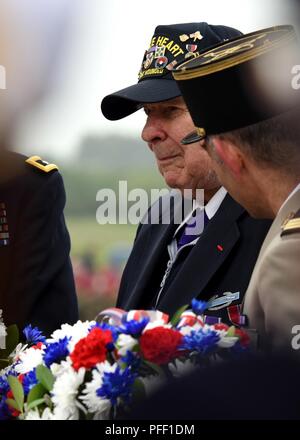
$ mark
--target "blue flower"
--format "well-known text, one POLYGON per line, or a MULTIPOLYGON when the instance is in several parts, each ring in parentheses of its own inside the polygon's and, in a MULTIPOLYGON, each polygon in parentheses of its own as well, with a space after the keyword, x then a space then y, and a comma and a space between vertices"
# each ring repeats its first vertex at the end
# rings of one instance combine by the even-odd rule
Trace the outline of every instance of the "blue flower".
POLYGON ((38 383, 36 375, 36 369, 35 369, 24 375, 23 382, 22 382, 25 395, 27 395, 31 389, 32 388, 38 383))
POLYGON ((67 337, 63 337, 65 338, 61 339, 57 342, 49 344, 46 348, 45 351, 43 358, 45 363, 47 367, 51 367, 49 366, 54 363, 58 363, 63 360, 69 355, 69 351, 68 346, 69 338, 67 337))
POLYGON ((28 344, 35 345, 40 342, 44 343, 46 340, 45 336, 42 333, 37 327, 32 328, 31 324, 30 324, 24 328, 23 333, 26 339, 26 341, 28 344))
POLYGON ((7 380, 7 376, 1 376, 0 379, 0 396, 5 395, 9 391, 10 387, 7 380))
POLYGON ((192 309, 195 314, 198 315, 202 315, 206 309, 207 307, 207 302, 195 299, 194 298, 191 302, 192 309))
POLYGON ((215 331, 209 330, 205 330, 201 329, 196 331, 192 331, 190 335, 186 335, 184 338, 183 343, 181 348, 186 349, 192 351, 196 351, 201 354, 208 353, 214 349, 215 349, 220 337, 215 331))
POLYGON ((0 421, 10 419, 11 417, 11 413, 6 403, 6 395, 10 388, 10 387, 7 380, 8 374, 4 375, 6 376, 0 376, 0 421))
POLYGON ((0 421, 11 419, 11 413, 9 409, 7 404, 6 403, 6 397, 1 398, 3 399, 0 398, 0 421))
POLYGON ((140 368, 141 362, 141 360, 139 356, 135 354, 128 350, 126 353, 126 355, 121 358, 121 361, 125 363, 128 366, 126 367, 130 367, 131 371, 136 371, 140 368))
POLYGON ((123 371, 118 366, 115 371, 110 373, 106 371, 103 375, 103 383, 101 387, 97 389, 96 393, 98 397, 110 400, 111 404, 114 406, 116 405, 119 398, 124 400, 127 404, 131 397, 133 385, 137 375, 132 373, 127 367, 123 371))
POLYGON ((144 329, 148 323, 150 319, 149 317, 143 317, 140 321, 132 320, 126 321, 126 319, 122 320, 122 324, 119 328, 120 332, 126 334, 134 336, 139 335, 144 329))
POLYGON ((250 351, 249 347, 247 345, 246 347, 241 345, 241 344, 238 340, 234 346, 230 348, 230 352, 235 358, 235 356, 239 357, 245 355, 245 354, 248 355, 250 351))

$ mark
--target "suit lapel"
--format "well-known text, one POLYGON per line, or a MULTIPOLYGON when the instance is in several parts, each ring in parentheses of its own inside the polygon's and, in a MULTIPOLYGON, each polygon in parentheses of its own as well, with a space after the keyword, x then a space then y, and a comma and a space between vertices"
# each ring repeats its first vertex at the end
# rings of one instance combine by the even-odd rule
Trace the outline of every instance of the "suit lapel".
POLYGON ((210 221, 204 232, 192 250, 172 284, 160 301, 158 308, 163 310, 167 309, 174 313, 182 304, 189 304, 193 298, 198 296, 200 292, 206 293, 211 296, 212 294, 220 292, 205 292, 205 288, 211 279, 222 265, 239 239, 240 233, 236 220, 246 211, 239 205, 227 194, 219 209, 215 215, 210 221), (218 245, 222 245, 223 251, 218 250, 218 245))

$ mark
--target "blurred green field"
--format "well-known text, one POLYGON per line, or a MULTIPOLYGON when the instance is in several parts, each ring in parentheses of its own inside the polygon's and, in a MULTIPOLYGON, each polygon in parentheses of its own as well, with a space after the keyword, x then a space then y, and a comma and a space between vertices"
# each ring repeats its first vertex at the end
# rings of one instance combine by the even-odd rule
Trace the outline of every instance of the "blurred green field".
POLYGON ((67 216, 66 221, 69 231, 71 239, 71 257, 72 259, 79 305, 80 319, 85 320, 89 320, 94 319, 97 313, 102 310, 115 304, 121 273, 126 262, 133 243, 137 226, 131 225, 99 225, 95 217, 89 216, 85 217, 71 216, 67 216), (102 286, 106 285, 105 279, 96 277, 108 268, 113 268, 115 267, 119 268, 116 283, 108 291, 102 286), (81 270, 77 268, 84 262, 92 261, 91 273, 87 276, 92 284, 87 286, 82 284, 80 277, 81 270), (96 284, 94 276, 97 279, 96 284))
POLYGON ((134 239, 137 227, 134 225, 121 225, 117 224, 113 225, 109 224, 103 225, 99 225, 96 220, 96 217, 79 217, 67 216, 66 219, 67 224, 71 238, 71 257, 77 257, 87 253, 92 253, 95 257, 96 264, 105 264, 111 251, 115 247, 131 247, 134 239))

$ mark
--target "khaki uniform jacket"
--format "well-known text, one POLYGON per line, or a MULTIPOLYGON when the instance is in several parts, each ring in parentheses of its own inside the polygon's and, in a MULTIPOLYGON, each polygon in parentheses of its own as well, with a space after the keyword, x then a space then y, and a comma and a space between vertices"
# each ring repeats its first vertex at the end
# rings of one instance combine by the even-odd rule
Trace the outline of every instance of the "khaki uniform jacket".
POLYGON ((245 297, 243 312, 249 318, 249 327, 258 331, 258 346, 262 348, 286 348, 291 349, 291 342, 293 337, 292 330, 295 325, 300 325, 300 217, 300 190, 297 190, 280 210, 275 219, 263 244, 250 281, 245 297), (295 220, 289 221, 293 216, 295 220))

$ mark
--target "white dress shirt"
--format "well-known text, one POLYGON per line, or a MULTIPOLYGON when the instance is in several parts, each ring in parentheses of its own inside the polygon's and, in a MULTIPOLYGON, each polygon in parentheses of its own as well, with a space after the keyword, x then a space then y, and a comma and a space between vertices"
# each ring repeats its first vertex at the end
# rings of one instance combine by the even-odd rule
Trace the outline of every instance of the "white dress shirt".
POLYGON ((171 271, 173 265, 177 257, 183 249, 188 246, 192 246, 196 244, 200 236, 196 236, 194 240, 178 249, 176 235, 180 228, 184 227, 184 226, 192 216, 196 209, 204 209, 207 216, 210 221, 218 210, 225 197, 227 193, 224 187, 221 187, 214 195, 205 206, 202 206, 194 200, 193 205, 193 209, 181 223, 176 230, 174 234, 171 242, 168 246, 169 259, 166 270, 160 285, 160 290, 156 299, 156 307, 158 303, 165 285, 165 283, 171 271))

